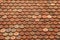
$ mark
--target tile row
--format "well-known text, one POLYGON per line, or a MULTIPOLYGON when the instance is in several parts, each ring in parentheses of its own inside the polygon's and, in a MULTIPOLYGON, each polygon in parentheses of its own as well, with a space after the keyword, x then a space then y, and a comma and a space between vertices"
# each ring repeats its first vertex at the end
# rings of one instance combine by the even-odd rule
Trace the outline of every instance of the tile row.
POLYGON ((33 16, 31 15, 37 15, 35 16, 40 15, 52 15, 50 16, 55 15, 60 15, 60 12, 59 11, 53 12, 55 11, 51 11, 43 12, 45 11, 39 12, 34 11, 32 12, 27 12, 29 11, 25 12, 5 12, 1 11, 0 13, 2 14, 0 14, 1 16, 4 15, 18 15, 16 16, 23 15, 21 16, 25 15, 29 16, 29 15, 33 16))
MULTIPOLYGON (((48 24, 47 25, 43 25, 43 24, 42 25, 38 25, 38 24, 34 25, 33 24, 29 25, 27 23, 26 25, 20 24, 19 25, 18 24, 15 24, 15 25, 18 25, 17 28, 21 27, 20 28, 27 28, 28 29, 36 28, 36 29, 42 29, 42 28, 52 28, 53 29, 57 28, 59 31, 60 25, 48 25, 48 24), (18 27, 18 26, 20 26, 18 27)), ((6 25, 0 25, 0 30, 1 28, 15 28, 13 24, 12 25, 7 25, 7 24, 6 25)))
MULTIPOLYGON (((0 29, 0 32, 3 33, 8 32, 6 33, 15 32, 26 32, 27 30, 28 34, 30 32, 38 32, 40 35, 40 32, 46 32, 47 34, 48 30, 50 32, 54 32, 52 31, 56 32, 60 33, 59 30, 60 32, 60 29, 56 28, 30 28, 26 29, 28 28, 25 29, 24 27, 17 27, 19 28, 15 27, 17 28, 4 28, 0 29)), ((53 35, 54 35, 54 34, 53 33, 53 35)))
POLYGON ((27 1, 23 0, 5 0, 0 3, 18 3, 16 4, 20 3, 24 3, 28 4, 29 2, 31 4, 36 3, 34 4, 38 3, 58 3, 59 5, 60 1, 59 0, 55 1, 57 0, 47 0, 49 1, 45 0, 44 1, 40 0, 36 1, 38 0, 25 0, 27 1), (40 1, 41 2, 39 2, 39 1, 40 1))
POLYGON ((17 14, 13 15, 15 14, 11 15, 7 14, 6 16, 3 12, 4 15, 0 14, 0 18, 3 19, 25 19, 23 20, 28 19, 51 19, 49 20, 53 19, 54 21, 54 17, 57 21, 58 19, 59 21, 60 15, 42 15, 38 13, 39 14, 32 14, 34 15, 29 14, 31 15, 21 14, 22 13, 15 15, 17 14))
MULTIPOLYGON (((11 39, 10 40, 15 40, 16 39, 16 40, 28 40, 31 39, 31 40, 42 40, 43 39, 43 40, 56 40, 59 39, 59 38, 56 39, 54 36, 41 36, 41 37, 40 36, 38 37, 38 36, 30 36, 30 37, 29 36, 18 36, 19 37, 11 36, 11 37, 10 36, 7 36, 4 38, 4 36, 0 36, 0 37, 2 37, 2 38, 0 38, 0 39, 3 39, 3 38, 7 40, 11 39), (43 37, 45 37, 43 38, 43 37), (40 37, 40 38, 39 37, 40 37)), ((58 37, 58 36, 57 36, 58 37)))
POLYGON ((51 19, 46 19, 40 18, 42 19, 34 18, 36 19, 30 18, 24 18, 26 19, 22 18, 0 18, 0 22, 3 23, 1 22, 7 23, 12 22, 10 23, 14 22, 18 23, 16 22, 24 23, 22 22, 26 23, 24 22, 29 23, 34 23, 32 24, 36 23, 40 24, 40 21, 42 25, 45 21, 46 24, 48 22, 49 25, 50 23, 53 24, 51 23, 56 24, 54 23, 59 24, 60 24, 60 20, 59 22, 60 19, 55 19, 49 18, 51 19), (16 21, 16 19, 17 19, 17 20, 16 21))
POLYGON ((42 22, 36 21, 38 22, 30 21, 32 22, 24 21, 15 21, 17 22, 11 21, 7 22, 3 21, 1 23, 0 21, 0 26, 2 24, 3 25, 7 25, 5 24, 9 25, 14 24, 12 25, 17 24, 22 24, 27 25, 25 24, 31 25, 31 24, 35 25, 39 24, 37 25, 43 25, 41 24, 46 25, 48 24, 49 25, 60 25, 60 22, 55 22, 57 21, 53 22, 48 21, 50 22, 44 21, 46 22, 42 22))
POLYGON ((9 11, 7 12, 44 12, 42 11, 47 12, 51 12, 51 11, 55 12, 59 12, 60 10, 60 9, 28 9, 30 8, 26 9, 7 9, 9 10, 5 9, 2 8, 0 11, 0 12, 4 11, 3 12, 9 11))

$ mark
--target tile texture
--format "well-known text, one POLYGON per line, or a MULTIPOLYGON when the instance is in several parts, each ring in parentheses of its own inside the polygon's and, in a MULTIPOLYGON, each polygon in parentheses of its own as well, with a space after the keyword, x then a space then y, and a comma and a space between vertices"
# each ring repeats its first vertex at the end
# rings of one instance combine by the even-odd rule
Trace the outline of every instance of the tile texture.
POLYGON ((60 40, 60 0, 0 0, 0 40, 60 40))

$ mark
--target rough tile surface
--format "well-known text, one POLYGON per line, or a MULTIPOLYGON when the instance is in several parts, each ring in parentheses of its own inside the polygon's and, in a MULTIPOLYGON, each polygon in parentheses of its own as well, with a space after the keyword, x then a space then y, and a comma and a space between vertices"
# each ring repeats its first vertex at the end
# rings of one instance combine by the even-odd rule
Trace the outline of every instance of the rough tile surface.
POLYGON ((60 40, 60 0, 0 0, 0 40, 60 40))

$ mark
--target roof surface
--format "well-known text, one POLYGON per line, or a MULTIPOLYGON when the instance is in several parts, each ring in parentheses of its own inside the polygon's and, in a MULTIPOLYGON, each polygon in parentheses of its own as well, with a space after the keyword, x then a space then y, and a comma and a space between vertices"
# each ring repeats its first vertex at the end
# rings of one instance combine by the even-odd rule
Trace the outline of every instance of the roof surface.
POLYGON ((0 40, 60 40, 60 0, 0 0, 0 40))

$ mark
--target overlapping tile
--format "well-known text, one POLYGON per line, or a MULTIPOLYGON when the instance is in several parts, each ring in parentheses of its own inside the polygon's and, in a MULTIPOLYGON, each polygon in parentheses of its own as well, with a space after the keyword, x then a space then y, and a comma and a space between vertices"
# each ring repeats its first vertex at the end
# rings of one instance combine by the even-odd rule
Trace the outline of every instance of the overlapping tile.
POLYGON ((59 10, 60 6, 59 3, 60 5, 60 1, 58 0, 0 0, 0 40, 60 40, 60 8, 59 10))

